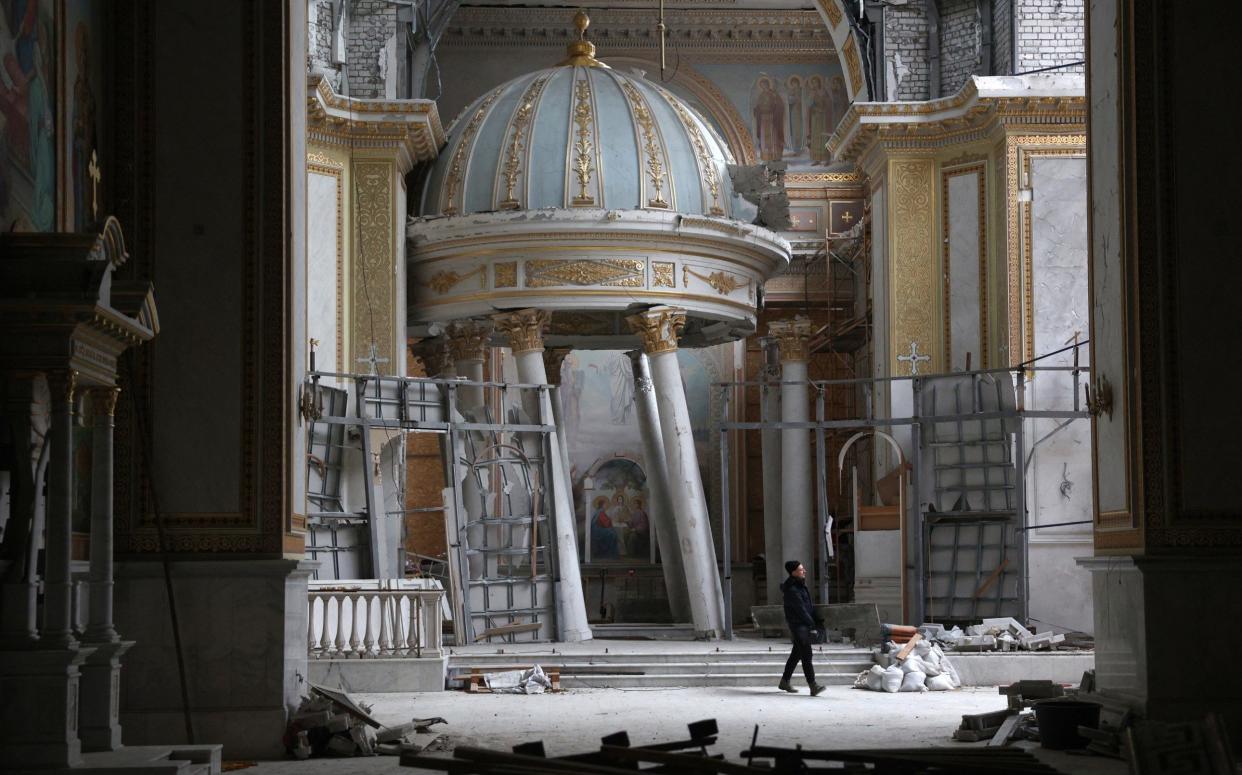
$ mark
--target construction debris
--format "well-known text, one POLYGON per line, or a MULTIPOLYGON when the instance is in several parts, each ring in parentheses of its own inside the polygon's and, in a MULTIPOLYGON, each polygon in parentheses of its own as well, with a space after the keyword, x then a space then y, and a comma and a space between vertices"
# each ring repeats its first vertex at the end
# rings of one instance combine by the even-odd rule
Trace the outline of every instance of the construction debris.
POLYGON ((305 759, 315 756, 359 756, 392 755, 422 751, 442 737, 430 730, 433 725, 447 723, 442 717, 414 719, 409 723, 387 728, 370 716, 370 707, 353 702, 345 692, 311 684, 312 697, 304 697, 291 719, 284 738, 286 750, 297 759, 305 759))
POLYGON ((953 690, 961 686, 960 675, 939 646, 925 640, 916 632, 903 648, 898 650, 896 643, 891 644, 890 649, 896 651, 893 664, 886 667, 876 665, 858 675, 854 683, 854 688, 891 692, 916 692, 953 690))
POLYGON ((923 623, 916 630, 922 638, 933 641, 945 648, 961 651, 974 651, 1051 650, 1058 647, 1079 649, 1093 647, 1093 640, 1088 636, 1078 633, 1034 632, 1011 617, 985 618, 981 623, 969 626, 964 630, 957 626, 947 629, 940 623, 923 623))

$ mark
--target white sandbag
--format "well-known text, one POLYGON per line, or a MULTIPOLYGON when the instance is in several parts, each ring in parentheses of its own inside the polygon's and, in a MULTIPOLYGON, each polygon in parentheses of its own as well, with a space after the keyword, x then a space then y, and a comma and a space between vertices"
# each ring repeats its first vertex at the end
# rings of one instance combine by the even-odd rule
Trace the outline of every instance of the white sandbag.
POLYGON ((917 672, 926 673, 924 662, 920 657, 912 654, 908 656, 901 666, 903 673, 917 672))
POLYGON ((961 686, 961 680, 958 672, 952 662, 948 657, 943 657, 940 662, 940 668, 942 675, 949 678, 953 688, 957 688, 961 686))
POLYGON ((874 691, 882 691, 882 682, 885 670, 878 665, 873 665, 867 673, 865 681, 865 688, 874 691))
POLYGON ((950 676, 942 674, 943 675, 927 678, 925 682, 926 688, 931 691, 948 691, 956 688, 951 680, 950 676))
POLYGON ((895 693, 899 691, 903 677, 903 673, 900 667, 896 665, 892 665, 883 671, 882 682, 882 689, 887 692, 891 693, 895 693))
POLYGON ((858 689, 868 689, 868 679, 870 675, 870 670, 862 671, 856 676, 853 684, 853 688, 858 689))
POLYGON ((926 692, 928 690, 925 684, 926 678, 925 674, 915 671, 904 673, 904 676, 899 691, 904 692, 926 692))

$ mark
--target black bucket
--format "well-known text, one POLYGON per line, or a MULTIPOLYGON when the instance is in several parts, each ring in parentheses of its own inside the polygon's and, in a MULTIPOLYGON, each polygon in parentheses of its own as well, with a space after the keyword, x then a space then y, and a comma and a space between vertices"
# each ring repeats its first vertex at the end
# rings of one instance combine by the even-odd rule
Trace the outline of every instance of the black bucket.
POLYGON ((1098 728, 1100 711, 1100 705, 1096 703, 1069 699, 1053 699, 1039 702, 1033 706, 1039 730, 1042 747, 1056 750, 1084 748, 1090 740, 1078 734, 1078 726, 1098 728))

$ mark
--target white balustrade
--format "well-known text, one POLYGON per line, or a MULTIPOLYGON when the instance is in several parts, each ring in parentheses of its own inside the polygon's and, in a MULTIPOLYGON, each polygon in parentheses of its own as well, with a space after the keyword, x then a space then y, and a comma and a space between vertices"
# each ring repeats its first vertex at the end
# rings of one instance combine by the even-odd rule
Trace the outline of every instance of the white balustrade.
POLYGON ((308 595, 308 645, 310 658, 413 658, 442 656, 442 611, 444 591, 435 589, 359 589, 354 587, 335 586, 310 589, 308 595))

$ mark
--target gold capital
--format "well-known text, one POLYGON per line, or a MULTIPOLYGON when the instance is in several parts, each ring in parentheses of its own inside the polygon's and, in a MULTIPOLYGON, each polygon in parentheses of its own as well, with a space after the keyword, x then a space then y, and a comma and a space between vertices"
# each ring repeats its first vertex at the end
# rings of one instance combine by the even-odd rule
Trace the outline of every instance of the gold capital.
POLYGON ((492 318, 498 331, 507 334, 510 346, 514 355, 530 352, 540 352, 544 350, 542 333, 544 326, 550 322, 550 312, 540 309, 528 308, 514 312, 494 314, 492 318))
POLYGON ((120 391, 120 387, 111 387, 91 386, 87 391, 90 397, 92 414, 96 417, 105 416, 114 417, 115 409, 120 391))
POLYGON ((814 330, 813 325, 807 317, 798 315, 792 319, 779 320, 771 322, 768 327, 769 335, 778 341, 781 362, 806 362, 809 358, 808 346, 810 338, 814 330))
POLYGON ((448 335, 448 344, 451 356, 454 362, 468 361, 484 361, 486 354, 492 329, 490 321, 468 319, 455 321, 449 326, 448 335))
POLYGON ((430 378, 438 377, 448 371, 453 365, 448 340, 441 338, 425 340, 409 346, 410 354, 423 363, 425 375, 430 378))
POLYGON ((644 350, 649 356, 678 350, 678 339, 686 323, 686 311, 679 308, 659 306, 626 318, 632 330, 641 337, 644 350))
POLYGON ((78 371, 70 369, 48 371, 46 378, 53 403, 64 402, 70 404, 70 411, 73 412, 72 405, 74 400, 77 383, 78 371))

